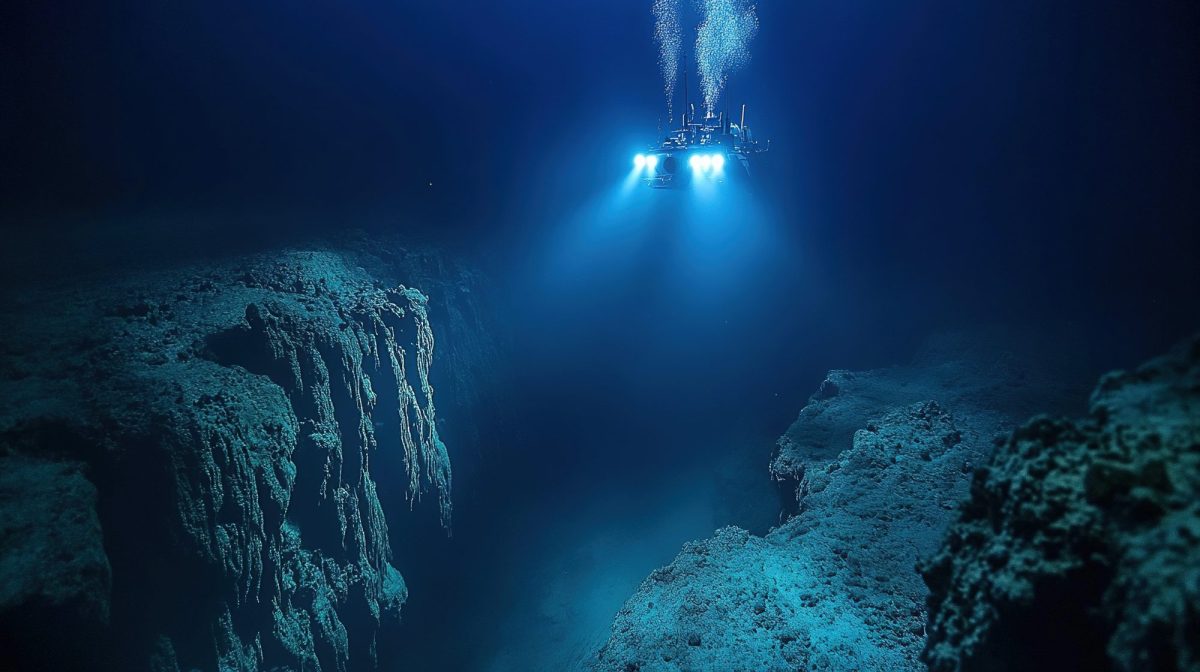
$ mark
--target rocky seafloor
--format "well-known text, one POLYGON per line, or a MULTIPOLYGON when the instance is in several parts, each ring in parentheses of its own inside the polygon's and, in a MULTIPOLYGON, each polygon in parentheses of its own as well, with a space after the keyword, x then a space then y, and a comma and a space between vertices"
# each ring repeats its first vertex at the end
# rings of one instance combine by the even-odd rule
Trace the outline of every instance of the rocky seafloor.
POLYGON ((1085 391, 1069 384, 1060 362, 1037 357, 1034 348, 1007 350, 985 341, 945 337, 908 366, 862 372, 832 371, 779 442, 769 469, 783 490, 783 522, 761 538, 735 527, 720 528, 712 538, 688 543, 672 563, 653 572, 614 618, 610 637, 590 663, 594 671, 642 672, 688 670, 794 671, 917 670, 998 672, 1004 670, 1198 670, 1200 662, 1200 338, 1132 371, 1108 374, 1099 383, 1084 414, 1085 391))
POLYGON ((469 405, 492 348, 472 299, 481 279, 431 253, 376 243, 286 250, 66 281, 56 288, 11 289, 0 304, 5 331, 0 356, 0 637, 5 664, 19 670, 366 670, 375 668, 377 635, 398 623, 408 586, 393 564, 395 551, 420 552, 389 534, 388 517, 429 509, 450 529, 452 470, 429 372, 440 355, 440 398, 458 410, 469 405))

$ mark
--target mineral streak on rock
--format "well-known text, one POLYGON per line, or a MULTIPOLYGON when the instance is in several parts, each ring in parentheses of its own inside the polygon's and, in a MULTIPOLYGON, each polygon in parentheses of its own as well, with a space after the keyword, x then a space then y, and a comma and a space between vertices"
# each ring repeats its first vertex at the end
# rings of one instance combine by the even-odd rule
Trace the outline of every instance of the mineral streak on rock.
MULTIPOLYGON (((411 505, 427 490, 436 492, 444 525, 450 526, 451 462, 438 430, 430 370, 434 360, 434 337, 425 294, 397 282, 406 266, 348 251, 318 250, 266 254, 173 271, 130 275, 119 283, 83 285, 11 297, 3 305, 9 332, 0 363, 0 460, 6 465, 1 479, 0 616, 8 621, 43 605, 70 612, 47 625, 86 621, 112 641, 82 641, 70 629, 57 635, 65 668, 108 660, 114 669, 351 670, 374 667, 376 633, 384 621, 396 622, 408 589, 395 566, 384 512, 390 497, 378 479, 404 483, 396 494, 411 505), (31 567, 34 554, 50 560, 31 567)), ((40 633, 5 629, 15 639, 40 633)))
POLYGON ((969 495, 939 552, 921 568, 931 591, 929 640, 923 656, 933 671, 1047 670, 1200 671, 1200 337, 1132 371, 1104 376, 1092 396, 1090 418, 1075 421, 1039 416, 1018 429, 975 476, 969 495))

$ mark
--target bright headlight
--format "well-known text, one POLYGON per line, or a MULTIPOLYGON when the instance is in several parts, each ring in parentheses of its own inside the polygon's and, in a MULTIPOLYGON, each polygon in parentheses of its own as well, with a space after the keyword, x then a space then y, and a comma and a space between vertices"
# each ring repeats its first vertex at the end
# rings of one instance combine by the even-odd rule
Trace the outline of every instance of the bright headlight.
POLYGON ((700 158, 698 155, 694 155, 689 158, 689 166, 694 170, 699 170, 701 166, 700 165, 700 158))
POLYGON ((698 160, 699 166, 701 170, 707 170, 712 164, 712 158, 708 155, 701 155, 698 160))
POLYGON ((656 168, 658 161, 658 157, 655 155, 649 155, 644 158, 645 164, 648 169, 653 170, 656 168))
POLYGON ((647 163, 647 157, 639 153, 634 158, 634 162, 635 168, 640 169, 644 167, 647 163))
POLYGON ((719 154, 714 154, 711 159, 712 165, 715 171, 721 171, 725 163, 725 157, 719 154))

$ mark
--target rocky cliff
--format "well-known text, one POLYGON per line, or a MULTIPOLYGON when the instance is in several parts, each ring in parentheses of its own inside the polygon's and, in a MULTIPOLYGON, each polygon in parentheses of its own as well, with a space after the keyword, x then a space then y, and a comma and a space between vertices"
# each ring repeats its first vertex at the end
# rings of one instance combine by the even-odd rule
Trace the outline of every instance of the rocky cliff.
POLYGON ((689 543, 671 564, 650 574, 614 619, 611 637, 595 658, 592 669, 643 672, 677 670, 920 670, 925 639, 927 590, 915 568, 918 559, 934 552, 970 485, 975 468, 984 463, 999 439, 1033 409, 1070 409, 1069 399, 1083 397, 1059 363, 1039 354, 1037 338, 985 337, 976 334, 948 336, 932 341, 911 365, 862 372, 832 371, 781 440, 769 467, 783 494, 785 521, 762 538, 732 527, 719 530, 712 539, 689 543))
POLYGON ((451 464, 439 427, 433 382, 436 319, 458 344, 443 370, 461 405, 488 348, 473 331, 472 275, 430 256, 391 246, 286 251, 65 285, 7 296, 2 307, 6 330, 0 359, 0 559, 0 645, 21 669, 240 670, 280 669, 337 671, 373 669, 377 633, 398 618, 408 590, 392 555, 403 546, 390 538, 385 511, 434 505, 444 527, 451 524, 451 464))

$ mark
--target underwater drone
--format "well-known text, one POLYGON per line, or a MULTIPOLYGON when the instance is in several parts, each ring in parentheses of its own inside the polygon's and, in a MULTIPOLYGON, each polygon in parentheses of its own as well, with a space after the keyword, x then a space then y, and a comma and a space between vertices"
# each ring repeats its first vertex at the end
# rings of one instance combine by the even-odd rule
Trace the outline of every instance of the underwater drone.
POLYGON ((770 146, 760 144, 745 123, 746 106, 742 105, 740 119, 735 123, 723 112, 716 115, 710 113, 697 121, 693 105, 683 116, 681 127, 667 135, 661 144, 634 156, 634 168, 641 181, 652 188, 677 188, 690 184, 721 183, 731 179, 748 178, 751 173, 751 165, 758 156, 766 152, 770 146))

